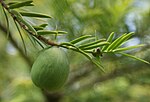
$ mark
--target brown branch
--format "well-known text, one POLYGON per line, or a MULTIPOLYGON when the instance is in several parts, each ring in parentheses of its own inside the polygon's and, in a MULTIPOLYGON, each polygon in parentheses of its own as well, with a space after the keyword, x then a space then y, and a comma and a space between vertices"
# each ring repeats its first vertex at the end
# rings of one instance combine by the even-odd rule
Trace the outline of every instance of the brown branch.
MULTIPOLYGON (((19 25, 32 36, 36 37, 38 39, 48 45, 54 46, 58 46, 60 45, 54 42, 39 35, 35 35, 33 32, 28 29, 28 27, 17 19, 16 20, 16 16, 10 12, 9 8, 8 7, 3 1, 4 0, 0 0, 0 2, 5 9, 10 13, 13 19, 17 22, 18 22, 19 25)), ((42 90, 43 93, 45 97, 47 102, 59 102, 60 100, 63 96, 63 94, 59 92, 53 93, 47 93, 47 92, 42 90)), ((16 42, 13 38, 11 32, 8 33, 10 33, 9 35, 9 39, 15 48, 19 50, 17 51, 19 51, 21 55, 30 66, 32 66, 32 62, 30 60, 24 53, 22 49, 18 46, 16 42)), ((1 24, 0 23, 0 28, 5 34, 6 36, 7 34, 7 29, 1 24)))
POLYGON ((13 19, 17 22, 18 22, 19 25, 27 32, 32 36, 36 37, 38 39, 48 45, 55 46, 59 46, 59 44, 57 44, 57 43, 50 40, 40 35, 36 35, 34 32, 30 31, 26 25, 19 20, 17 19, 16 15, 11 12, 10 11, 9 6, 8 8, 7 4, 5 4, 3 0, 0 0, 0 2, 5 9, 10 13, 13 19))
MULTIPOLYGON (((63 93, 58 92, 54 93, 49 93, 43 90, 42 89, 42 93, 43 93, 45 97, 47 102, 59 102, 59 100, 63 97, 63 93)), ((30 58, 26 56, 23 51, 17 44, 15 40, 13 39, 12 34, 13 33, 9 32, 10 34, 9 35, 9 39, 12 45, 18 50, 20 54, 24 59, 30 67, 30 69, 32 65, 32 61, 29 59, 30 58)), ((7 33, 7 29, 0 23, 0 27, 1 31, 5 32, 3 33, 6 37, 7 33)))
MULTIPOLYGON (((135 72, 143 70, 142 68, 139 68, 135 70, 136 69, 133 69, 129 68, 132 66, 128 66, 130 67, 120 69, 117 69, 110 73, 103 76, 99 77, 94 80, 91 81, 93 82, 88 83, 87 86, 83 86, 80 88, 85 88, 90 87, 95 83, 103 82, 117 77, 119 76, 123 76, 123 75, 131 73, 129 74, 131 74, 135 72)), ((45 38, 42 36, 34 34, 34 32, 30 31, 27 26, 20 21, 16 19, 16 16, 10 12, 9 8, 7 6, 3 1, 4 0, 0 0, 0 2, 5 9, 10 13, 13 19, 17 22, 18 22, 18 24, 32 36, 34 36, 41 41, 42 41, 48 45, 54 46, 58 46, 60 45, 50 40, 45 38)), ((70 85, 71 83, 75 83, 78 79, 84 75, 86 76, 87 75, 92 71, 90 70, 86 70, 81 74, 76 74, 75 77, 74 77, 70 80, 73 80, 68 83, 70 85)), ((55 100, 62 97, 63 96, 58 93, 54 94, 50 94, 45 92, 43 92, 44 94, 47 98, 49 100, 51 99, 54 101, 55 100), (51 98, 53 98, 55 99, 53 99, 51 98)), ((22 49, 20 49, 17 45, 15 41, 12 37, 10 33, 10 39, 12 43, 19 51, 23 57, 24 58, 27 60, 25 61, 29 61, 28 57, 27 59, 23 52, 22 49)), ((0 27, 6 34, 7 30, 6 28, 4 28, 1 24, 0 27)))

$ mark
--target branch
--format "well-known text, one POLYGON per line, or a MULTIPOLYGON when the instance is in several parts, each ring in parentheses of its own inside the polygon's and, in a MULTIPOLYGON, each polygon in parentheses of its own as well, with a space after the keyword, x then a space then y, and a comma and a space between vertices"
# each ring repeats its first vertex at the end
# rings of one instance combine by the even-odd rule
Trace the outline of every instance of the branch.
MULTIPOLYGON (((19 25, 32 36, 33 36, 40 40, 41 41, 42 41, 48 45, 55 46, 60 46, 56 43, 51 41, 50 40, 43 37, 39 35, 36 35, 31 31, 27 28, 27 26, 18 20, 17 20, 15 15, 11 13, 8 7, 3 1, 4 0, 0 0, 0 2, 5 9, 10 13, 13 19, 17 22, 18 22, 19 25)), ((46 91, 42 90, 43 93, 45 97, 47 102, 59 102, 59 101, 63 96, 63 94, 59 92, 53 93, 47 93, 46 91)), ((13 45, 19 52, 21 55, 25 60, 28 64, 30 66, 32 66, 33 63, 32 62, 24 53, 22 49, 18 46, 16 42, 13 38, 11 32, 9 32, 9 39, 13 45)), ((4 32, 3 34, 7 35, 7 30, 1 23, 0 25, 0 29, 4 32)))
MULTIPOLYGON (((9 39, 12 45, 17 49, 20 54, 24 59, 30 67, 31 69, 32 64, 33 64, 29 57, 26 56, 23 51, 17 44, 15 40, 13 39, 11 31, 10 33, 9 31, 10 35, 9 33, 9 39)), ((63 94, 59 92, 53 93, 49 93, 43 90, 42 89, 42 93, 43 93, 45 97, 47 102, 59 102, 59 101, 63 96, 63 94)), ((0 27, 1 31, 5 32, 3 33, 6 37, 7 33, 7 29, 0 23, 0 27)))
POLYGON ((19 25, 27 32, 32 36, 36 37, 38 39, 48 45, 55 46, 59 46, 59 44, 57 44, 57 43, 50 40, 40 35, 36 35, 34 32, 30 31, 26 25, 24 23, 17 19, 16 15, 11 12, 10 11, 10 10, 7 5, 8 4, 5 4, 3 0, 0 0, 0 2, 5 9, 10 13, 12 18, 17 22, 18 22, 19 25))

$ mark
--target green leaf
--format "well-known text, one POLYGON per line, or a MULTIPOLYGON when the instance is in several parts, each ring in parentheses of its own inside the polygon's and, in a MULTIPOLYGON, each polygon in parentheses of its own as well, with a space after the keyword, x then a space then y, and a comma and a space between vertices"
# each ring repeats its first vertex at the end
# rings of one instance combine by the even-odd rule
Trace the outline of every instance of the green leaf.
POLYGON ((124 35, 125 37, 125 34, 124 34, 118 38, 111 43, 106 50, 106 51, 110 51, 121 39, 124 35))
POLYGON ((7 15, 3 7, 2 9, 3 11, 5 16, 7 27, 7 36, 6 36, 8 40, 8 38, 10 33, 9 24, 9 20, 7 15))
POLYGON ((28 28, 30 31, 31 32, 35 34, 36 35, 37 34, 36 30, 31 26, 33 25, 31 25, 26 21, 23 19, 19 19, 23 21, 20 21, 25 24, 28 28))
POLYGON ((120 52, 118 53, 128 57, 138 60, 147 64, 150 64, 150 62, 147 61, 137 57, 132 55, 120 52))
POLYGON ((27 36, 30 41, 35 48, 36 48, 35 43, 36 45, 34 38, 35 37, 27 33, 27 36))
POLYGON ((27 50, 26 47, 25 42, 22 35, 18 25, 17 24, 15 20, 14 21, 16 26, 20 36, 22 41, 25 52, 25 54, 27 54, 27 50))
POLYGON ((134 33, 130 33, 128 34, 124 34, 111 43, 106 50, 108 52, 112 51, 113 50, 118 47, 131 37, 133 34, 134 33))
POLYGON ((131 46, 122 48, 118 48, 112 51, 115 52, 120 52, 129 50, 137 48, 144 46, 144 44, 139 44, 141 45, 131 46))
POLYGON ((60 46, 68 49, 72 49, 73 51, 77 51, 78 49, 79 48, 69 42, 64 42, 59 45, 60 46), (65 45, 65 46, 64 47, 64 45, 65 45))
MULTIPOLYGON (((123 44, 131 38, 132 35, 133 37, 134 32, 131 32, 127 34, 121 39, 120 44, 118 44, 118 46, 116 48, 121 46, 123 44)), ((115 48, 114 48, 114 49, 115 49, 115 48)))
POLYGON ((102 67, 102 65, 98 59, 97 58, 93 58, 91 61, 99 68, 100 68, 101 71, 105 72, 104 67, 103 65, 102 67))
POLYGON ((43 43, 35 37, 33 35, 32 37, 36 43, 40 45, 40 47, 44 49, 43 43))
POLYGON ((75 44, 75 45, 79 47, 81 45, 83 45, 87 43, 95 41, 95 37, 92 37, 85 39, 81 41, 80 42, 75 44))
POLYGON ((56 31, 44 30, 41 30, 37 31, 37 34, 40 35, 49 35, 56 34, 60 35, 67 34, 67 32, 63 31, 56 31))
POLYGON ((46 18, 53 18, 50 16, 45 14, 32 12, 18 12, 23 16, 29 17, 33 17, 46 18))
MULTIPOLYGON (((115 34, 114 33, 113 31, 109 36, 107 40, 107 41, 111 43, 113 40, 115 34)), ((106 46, 102 47, 101 51, 103 51, 107 49, 109 45, 104 45, 106 46)))
POLYGON ((43 46, 45 44, 42 42, 34 36, 33 36, 29 34, 27 34, 29 39, 35 48, 37 47, 34 45, 38 44, 42 49, 46 48, 43 46))
POLYGON ((45 28, 45 27, 49 25, 47 24, 42 24, 38 26, 45 28))
POLYGON ((18 3, 17 1, 10 1, 7 3, 6 4, 10 6, 10 5, 18 3))
POLYGON ((67 34, 67 32, 65 31, 57 31, 57 34, 67 34))
POLYGON ((82 50, 77 47, 71 43, 69 42, 63 42, 65 43, 61 43, 60 46, 64 45, 71 46, 77 49, 73 51, 79 52, 84 55, 90 60, 92 59, 91 56, 90 56, 82 50))
POLYGON ((96 48, 101 46, 108 45, 111 43, 104 41, 106 42, 100 42, 86 47, 80 48, 83 50, 88 50, 96 48))
POLYGON ((32 26, 36 31, 41 30, 43 30, 43 27, 37 26, 32 26))
POLYGON ((107 40, 105 39, 99 39, 99 40, 85 44, 79 46, 80 49, 81 47, 81 49, 85 47, 86 47, 97 44, 101 42, 107 40))
MULTIPOLYGON (((19 3, 16 1, 12 1, 7 4, 7 5, 11 6, 11 5, 19 3)), ((34 6, 34 4, 30 3, 31 4, 26 4, 26 6, 34 6)))
POLYGON ((18 8, 30 5, 33 1, 31 0, 27 1, 24 1, 19 3, 15 3, 10 5, 9 8, 12 9, 18 8))
POLYGON ((49 24, 40 24, 42 25, 34 26, 33 27, 36 31, 40 30, 44 30, 44 28, 49 24))
POLYGON ((83 36, 82 36, 71 41, 70 42, 70 43, 75 44, 84 40, 92 37, 92 35, 85 35, 83 36))
POLYGON ((104 72, 104 68, 101 64, 99 60, 95 58, 93 58, 89 55, 83 50, 70 43, 66 42, 62 43, 59 45, 62 47, 65 47, 63 45, 71 46, 72 47, 77 49, 73 49, 73 50, 82 54, 86 57, 94 64, 98 67, 104 72))
POLYGON ((57 32, 56 31, 44 30, 41 30, 37 31, 37 34, 40 35, 46 35, 53 34, 57 34, 57 32))
POLYGON ((24 20, 20 13, 15 10, 10 10, 10 12, 16 16, 17 20, 18 20, 28 27, 28 28, 32 33, 37 34, 36 30, 31 26, 33 25, 31 25, 26 21, 24 20))

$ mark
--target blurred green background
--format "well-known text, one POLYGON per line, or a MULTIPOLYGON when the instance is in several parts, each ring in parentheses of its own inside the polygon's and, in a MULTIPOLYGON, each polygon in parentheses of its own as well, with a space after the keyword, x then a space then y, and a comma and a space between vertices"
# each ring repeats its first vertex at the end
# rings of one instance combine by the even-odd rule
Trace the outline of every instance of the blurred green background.
MULTIPOLYGON (((2 11, 2 7, 0 6, 0 73, 0 102, 68 102, 150 102, 150 66, 138 61, 118 55, 114 55, 110 54, 106 55, 102 58, 102 62, 105 67, 106 74, 101 72, 88 60, 82 55, 72 51, 66 51, 69 57, 70 63, 70 74, 68 80, 63 88, 58 92, 52 93, 48 93, 44 92, 35 86, 32 82, 30 78, 30 71, 32 64, 38 53, 41 49, 32 45, 25 33, 24 38, 27 49, 27 56, 24 53, 23 45, 16 28, 11 17, 9 15, 10 23, 11 38, 7 39, 6 34, 2 27, 6 27, 6 21, 4 17, 4 13, 2 11)), ((135 32, 134 38, 125 44, 129 46, 139 44, 141 43, 147 45, 141 48, 133 50, 127 52, 144 59, 150 62, 150 0, 33 0, 35 5, 36 6, 30 7, 24 7, 28 11, 32 11, 39 12, 51 15, 54 18, 50 20, 44 19, 36 19, 24 18, 29 21, 34 25, 36 25, 48 22, 49 26, 48 25, 47 29, 53 30, 57 29, 67 31, 68 35, 59 37, 57 42, 69 41, 78 37, 82 35, 88 34, 95 35, 99 38, 107 38, 111 32, 115 32, 117 37, 124 33, 135 32)), ((10 0, 6 0, 7 3, 10 0)))

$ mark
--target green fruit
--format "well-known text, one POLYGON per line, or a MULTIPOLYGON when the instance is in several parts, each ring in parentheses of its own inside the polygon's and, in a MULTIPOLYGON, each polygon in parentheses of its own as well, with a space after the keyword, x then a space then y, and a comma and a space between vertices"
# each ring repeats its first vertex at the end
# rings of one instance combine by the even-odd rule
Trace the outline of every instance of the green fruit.
POLYGON ((53 91, 57 90, 63 86, 67 79, 69 72, 69 64, 68 59, 65 52, 61 49, 59 48, 54 47, 47 49, 40 53, 40 54, 35 61, 32 67, 31 72, 31 77, 34 84, 39 87, 46 90, 53 91))

